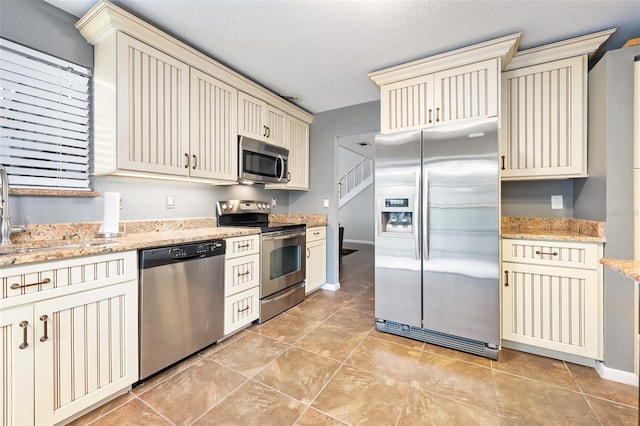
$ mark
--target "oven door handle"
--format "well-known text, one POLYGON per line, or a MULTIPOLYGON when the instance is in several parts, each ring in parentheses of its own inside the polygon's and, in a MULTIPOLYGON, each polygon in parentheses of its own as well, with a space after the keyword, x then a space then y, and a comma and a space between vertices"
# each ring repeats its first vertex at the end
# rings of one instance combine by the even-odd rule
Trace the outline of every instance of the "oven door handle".
POLYGON ((306 235, 306 231, 304 232, 298 232, 281 235, 276 235, 272 236, 267 234, 263 234, 262 236, 262 240, 281 240, 294 238, 301 237, 305 237, 306 235))

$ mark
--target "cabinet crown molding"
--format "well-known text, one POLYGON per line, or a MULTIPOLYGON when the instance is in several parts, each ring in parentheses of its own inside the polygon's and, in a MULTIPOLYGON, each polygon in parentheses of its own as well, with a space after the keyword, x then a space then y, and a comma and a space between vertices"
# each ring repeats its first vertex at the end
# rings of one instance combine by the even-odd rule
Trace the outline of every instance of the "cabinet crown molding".
POLYGON ((595 53, 609 38, 618 28, 606 30, 582 36, 524 50, 517 52, 509 64, 506 66, 505 71, 511 70, 552 61, 559 60, 582 55, 587 55, 590 60, 595 53))
POLYGON ((521 33, 516 33, 511 35, 450 51, 425 58, 369 73, 368 76, 378 87, 387 84, 459 66, 500 57, 502 69, 511 61, 517 50, 521 33))
POLYGON ((103 38, 114 31, 121 31, 155 48, 160 50, 193 67, 206 72, 241 91, 248 93, 261 99, 271 105, 307 123, 311 123, 314 119, 313 115, 305 110, 287 101, 280 96, 259 85, 237 72, 223 65, 192 47, 182 42, 132 14, 114 5, 106 0, 101 0, 76 23, 75 27, 90 44, 95 45, 100 43, 103 38))

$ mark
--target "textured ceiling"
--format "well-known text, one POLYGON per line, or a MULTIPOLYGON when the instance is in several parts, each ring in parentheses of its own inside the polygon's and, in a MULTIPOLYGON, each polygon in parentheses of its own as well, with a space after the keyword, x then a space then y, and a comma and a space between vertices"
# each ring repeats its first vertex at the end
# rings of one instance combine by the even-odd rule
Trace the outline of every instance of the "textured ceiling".
MULTIPOLYGON (((640 1, 514 0, 510 1, 450 0, 392 1, 264 0, 260 1, 190 0, 123 0, 112 2, 166 31, 277 93, 303 97, 297 104, 314 113, 379 99, 378 89, 367 77, 368 72, 521 31, 520 50, 615 27, 619 29, 603 48, 608 49, 620 48, 628 38, 640 37, 640 1)), ((44 0, 49 3, 79 17, 91 8, 98 0, 44 0)))

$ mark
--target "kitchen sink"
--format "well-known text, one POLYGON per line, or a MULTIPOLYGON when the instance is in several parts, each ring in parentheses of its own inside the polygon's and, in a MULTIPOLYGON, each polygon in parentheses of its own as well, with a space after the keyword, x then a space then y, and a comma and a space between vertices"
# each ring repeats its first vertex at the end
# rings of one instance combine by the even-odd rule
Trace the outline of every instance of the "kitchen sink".
POLYGON ((4 248, 0 248, 0 256, 4 255, 21 254, 65 249, 69 249, 91 247, 104 247, 104 248, 116 246, 120 243, 116 242, 111 242, 98 241, 94 242, 87 242, 53 245, 33 247, 21 247, 9 246, 4 248))

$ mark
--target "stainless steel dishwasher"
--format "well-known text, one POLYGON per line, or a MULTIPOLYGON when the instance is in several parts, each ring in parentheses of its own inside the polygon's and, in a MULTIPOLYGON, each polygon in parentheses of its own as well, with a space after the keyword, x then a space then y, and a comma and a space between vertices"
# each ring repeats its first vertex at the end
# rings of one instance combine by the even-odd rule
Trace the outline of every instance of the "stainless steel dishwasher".
POLYGON ((225 240, 215 240, 205 242, 145 250, 140 252, 141 271, 140 275, 139 314, 140 355, 139 374, 141 380, 223 338, 224 304, 224 268, 225 240))

